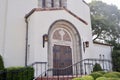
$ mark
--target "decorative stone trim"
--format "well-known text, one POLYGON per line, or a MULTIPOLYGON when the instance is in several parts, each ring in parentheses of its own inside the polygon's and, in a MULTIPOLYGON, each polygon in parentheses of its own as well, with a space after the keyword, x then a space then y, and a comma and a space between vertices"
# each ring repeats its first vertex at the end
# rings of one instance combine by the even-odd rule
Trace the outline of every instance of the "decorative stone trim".
POLYGON ((73 16, 82 22, 86 25, 88 25, 88 23, 84 20, 73 13, 69 10, 65 8, 35 8, 33 9, 27 14, 25 16, 26 19, 36 11, 47 11, 60 10, 65 10, 66 11, 73 16))

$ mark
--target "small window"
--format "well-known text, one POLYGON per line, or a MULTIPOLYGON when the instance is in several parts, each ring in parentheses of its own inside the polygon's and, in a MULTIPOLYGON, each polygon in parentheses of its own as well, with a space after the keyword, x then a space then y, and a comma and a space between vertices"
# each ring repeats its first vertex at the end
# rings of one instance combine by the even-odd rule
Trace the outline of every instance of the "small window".
POLYGON ((42 8, 42 0, 38 0, 38 7, 42 8))
POLYGON ((67 5, 67 0, 38 0, 38 7, 43 8, 54 8, 65 7, 66 9, 67 5))
POLYGON ((67 5, 67 0, 62 0, 62 7, 65 7, 66 9, 67 5))
POLYGON ((55 8, 59 8, 59 3, 60 5, 59 0, 54 0, 54 6, 55 8))
POLYGON ((51 0, 51 7, 54 7, 54 0, 51 0))
POLYGON ((46 0, 42 0, 42 8, 45 8, 46 6, 46 0))
POLYGON ((47 8, 51 8, 52 0, 46 0, 46 6, 47 8))

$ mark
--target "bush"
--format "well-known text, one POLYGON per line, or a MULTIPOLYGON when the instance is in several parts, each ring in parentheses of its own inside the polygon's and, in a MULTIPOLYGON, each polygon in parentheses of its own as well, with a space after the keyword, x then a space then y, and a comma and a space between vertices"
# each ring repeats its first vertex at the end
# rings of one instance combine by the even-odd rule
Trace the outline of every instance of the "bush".
POLYGON ((112 54, 112 58, 113 70, 116 71, 120 72, 120 50, 113 50, 112 54))
POLYGON ((95 80, 107 80, 107 78, 105 77, 100 77, 95 80))
POLYGON ((6 75, 4 71, 4 65, 3 60, 1 54, 0 57, 0 80, 1 80, 5 79, 3 78, 7 76, 6 75))
POLYGON ((100 65, 101 64, 96 63, 93 68, 93 72, 99 71, 103 71, 100 65))
POLYGON ((93 80, 95 79, 91 76, 83 76, 80 78, 74 78, 71 80, 93 80))
POLYGON ((0 57, 0 70, 3 70, 4 69, 4 65, 3 60, 1 54, 0 57))
POLYGON ((107 78, 107 80, 120 80, 120 78, 107 78))
POLYGON ((119 76, 111 72, 104 74, 103 77, 110 78, 119 78, 119 76))
POLYGON ((104 75, 98 72, 94 72, 90 74, 94 79, 94 80, 98 78, 98 77, 102 77, 104 75))
POLYGON ((120 72, 112 72, 110 73, 117 75, 120 79, 120 72))
POLYGON ((97 72, 102 74, 103 75, 107 72, 101 71, 97 71, 97 72))
POLYGON ((31 67, 10 67, 12 68, 7 68, 7 72, 6 77, 7 80, 33 80, 34 74, 34 69, 31 67))
POLYGON ((71 80, 82 80, 79 78, 74 78, 71 80))
POLYGON ((91 76, 83 76, 83 78, 82 76, 80 80, 93 80, 95 79, 91 76))

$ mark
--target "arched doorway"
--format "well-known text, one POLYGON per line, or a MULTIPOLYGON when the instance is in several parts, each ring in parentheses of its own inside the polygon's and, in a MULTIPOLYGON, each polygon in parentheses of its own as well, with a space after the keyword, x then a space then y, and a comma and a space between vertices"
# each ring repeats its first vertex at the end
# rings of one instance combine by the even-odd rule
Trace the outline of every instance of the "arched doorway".
MULTIPOLYGON (((49 37, 48 46, 48 67, 51 68, 59 69, 67 67, 81 60, 82 59, 81 46, 81 42, 79 34, 76 29, 70 22, 63 20, 59 20, 55 22, 51 25, 51 26, 49 30, 48 37, 49 37)), ((69 75, 73 73, 74 73, 73 68, 74 67, 70 67, 68 71, 67 70, 67 74, 69 74, 69 75)), ((53 71, 53 75, 56 75, 56 73, 60 75, 63 75, 64 73, 63 71, 58 73, 58 71, 53 71)))

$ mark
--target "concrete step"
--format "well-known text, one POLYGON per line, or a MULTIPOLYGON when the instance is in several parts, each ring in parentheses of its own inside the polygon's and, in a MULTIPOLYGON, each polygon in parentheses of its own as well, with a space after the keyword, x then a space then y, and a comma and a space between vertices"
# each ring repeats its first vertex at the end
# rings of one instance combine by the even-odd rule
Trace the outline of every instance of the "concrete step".
POLYGON ((36 79, 34 80, 71 80, 76 77, 82 77, 80 76, 53 76, 49 77, 39 77, 36 79))

